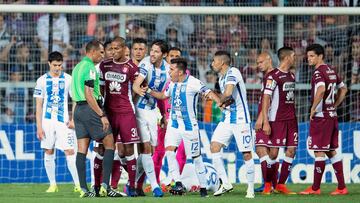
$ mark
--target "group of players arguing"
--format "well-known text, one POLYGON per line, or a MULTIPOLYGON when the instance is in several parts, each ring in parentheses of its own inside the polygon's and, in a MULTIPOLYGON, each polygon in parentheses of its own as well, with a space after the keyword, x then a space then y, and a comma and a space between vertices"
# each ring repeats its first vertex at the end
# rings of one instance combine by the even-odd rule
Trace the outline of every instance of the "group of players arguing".
MULTIPOLYGON (((126 55, 128 49, 123 38, 116 37, 110 42, 103 43, 93 40, 86 45, 86 56, 75 67, 71 76, 63 72, 61 67, 63 60, 61 53, 55 52, 49 54, 50 71, 39 78, 35 87, 36 107, 37 135, 45 152, 44 160, 46 171, 50 181, 50 186, 47 192, 56 192, 54 147, 65 151, 67 162, 75 184, 74 191, 79 191, 81 197, 107 196, 111 197, 134 196, 145 196, 143 185, 146 176, 150 183, 153 196, 162 198, 164 190, 160 183, 160 173, 164 155, 168 164, 168 176, 175 182, 168 192, 174 195, 182 195, 186 191, 180 175, 187 159, 192 159, 199 184, 201 197, 207 197, 209 188, 213 188, 215 197, 234 190, 227 176, 222 157, 222 148, 227 147, 234 135, 238 149, 242 152, 245 166, 248 186, 245 198, 254 198, 254 162, 251 152, 255 142, 256 152, 260 159, 264 186, 262 194, 268 195, 272 192, 287 194, 296 194, 288 189, 285 184, 290 172, 298 143, 298 128, 295 110, 295 77, 291 70, 295 61, 295 51, 289 47, 284 47, 278 50, 279 68, 273 68, 270 54, 265 52, 260 54, 257 59, 258 68, 264 73, 262 90, 255 127, 256 137, 252 135, 251 121, 246 96, 246 88, 239 69, 232 67, 230 54, 225 51, 215 52, 211 66, 213 70, 219 74, 220 95, 209 89, 199 80, 189 74, 187 60, 181 57, 181 49, 171 48, 162 40, 156 40, 151 43, 149 56, 147 56, 147 42, 142 39, 135 39, 131 46, 131 58, 126 55), (216 102, 223 115, 211 138, 212 163, 219 181, 209 186, 206 168, 202 159, 199 129, 196 115, 199 96, 216 102), (91 139, 96 141, 95 150, 94 171, 95 177, 94 190, 89 190, 86 181, 86 157, 91 139), (128 174, 128 182, 126 186, 126 194, 116 190, 123 168, 128 174), (280 147, 285 147, 285 156, 278 176, 279 165, 277 158, 280 147), (73 115, 69 118, 67 106, 68 94, 73 98, 73 115), (75 159, 74 144, 74 133, 77 138, 77 153, 75 159), (135 157, 135 145, 139 156, 135 157)), ((325 155, 331 160, 339 185, 332 195, 348 194, 344 181, 342 158, 335 150, 338 146, 338 127, 336 109, 344 99, 347 89, 332 67, 324 63, 324 49, 321 45, 312 44, 306 50, 309 66, 315 66, 311 82, 311 94, 312 104, 310 116, 310 131, 309 148, 315 151, 314 184, 299 194, 320 194, 320 185, 325 166, 325 155)))

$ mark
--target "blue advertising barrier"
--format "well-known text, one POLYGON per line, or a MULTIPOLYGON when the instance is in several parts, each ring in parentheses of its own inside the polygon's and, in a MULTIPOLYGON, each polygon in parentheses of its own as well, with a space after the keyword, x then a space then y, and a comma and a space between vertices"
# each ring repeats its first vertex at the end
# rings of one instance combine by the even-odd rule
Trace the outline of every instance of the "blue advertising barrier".
MULTIPOLYGON (((0 125, 0 183, 39 183, 48 182, 43 162, 43 152, 40 148, 40 143, 36 137, 36 128, 35 124, 18 124, 14 125, 0 125)), ((345 179, 347 183, 360 183, 360 123, 342 123, 339 125, 340 131, 340 147, 338 150, 342 153, 343 159, 345 179)), ((299 123, 299 145, 289 181, 296 183, 312 183, 313 167, 314 160, 312 152, 307 149, 307 139, 309 127, 308 123, 299 123)), ((235 140, 233 140, 228 148, 224 150, 224 160, 230 181, 244 183, 246 180, 245 176, 246 172, 243 166, 242 154, 237 151, 235 140)), ((202 152, 205 161, 211 162, 210 145, 211 135, 217 125, 209 123, 199 123, 202 146, 202 152)), ((56 171, 56 180, 59 182, 71 182, 71 176, 67 169, 65 156, 62 151, 57 151, 57 155, 56 162, 57 166, 56 171)), ((337 182, 332 170, 331 164, 328 162, 325 171, 325 182, 337 182)), ((256 165, 256 173, 261 173, 258 157, 253 153, 256 165)), ((87 175, 89 181, 90 179, 90 167, 87 167, 87 175)), ((261 182, 261 175, 256 175, 256 182, 261 182)), ((167 171, 167 165, 165 161, 162 171, 167 171)), ((282 150, 279 156, 281 162, 283 155, 282 150)))

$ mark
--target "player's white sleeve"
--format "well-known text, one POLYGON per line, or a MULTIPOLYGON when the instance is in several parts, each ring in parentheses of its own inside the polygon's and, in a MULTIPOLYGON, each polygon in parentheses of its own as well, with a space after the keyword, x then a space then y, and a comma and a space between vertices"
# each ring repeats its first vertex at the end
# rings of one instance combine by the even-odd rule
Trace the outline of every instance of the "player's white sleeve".
POLYGON ((277 86, 277 83, 275 79, 274 80, 272 76, 268 76, 266 79, 266 83, 264 93, 265 94, 272 96, 272 95, 274 91, 277 86))
MULTIPOLYGON (((195 92, 197 92, 201 94, 207 95, 211 90, 205 86, 205 84, 198 79, 193 77, 193 80, 191 80, 191 88, 194 88, 195 92)), ((192 77, 191 75, 190 77, 192 77)))
POLYGON ((68 78, 66 82, 70 85, 68 85, 69 89, 69 95, 71 99, 72 97, 72 89, 71 91, 72 87, 71 89, 72 76, 70 75, 68 75, 68 78))
POLYGON ((228 85, 236 85, 239 81, 241 77, 241 74, 239 70, 235 68, 231 68, 228 72, 226 77, 225 80, 225 86, 228 85))
POLYGON ((164 93, 164 94, 166 97, 170 97, 171 95, 171 94, 174 84, 172 81, 165 90, 164 93))
POLYGON ((139 75, 145 78, 147 78, 149 70, 150 64, 148 62, 149 58, 147 57, 145 57, 139 64, 139 75))
POLYGON ((34 90, 33 97, 42 98, 44 98, 45 92, 45 85, 43 77, 41 77, 37 79, 36 85, 34 90))

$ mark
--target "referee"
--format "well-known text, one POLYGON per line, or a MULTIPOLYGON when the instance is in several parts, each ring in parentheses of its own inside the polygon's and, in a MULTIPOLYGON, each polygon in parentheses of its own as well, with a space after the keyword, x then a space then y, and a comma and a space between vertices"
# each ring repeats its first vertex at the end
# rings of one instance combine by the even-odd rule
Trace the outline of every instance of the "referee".
POLYGON ((80 186, 82 190, 80 197, 94 197, 95 193, 89 191, 86 181, 86 155, 89 147, 90 139, 102 141, 105 149, 103 161, 103 181, 100 190, 100 196, 120 197, 124 195, 111 189, 109 185, 109 181, 112 168, 114 153, 114 141, 110 125, 108 120, 102 109, 99 81, 99 74, 94 65, 101 62, 104 56, 104 48, 101 42, 94 40, 86 44, 86 55, 75 67, 72 73, 72 89, 73 99, 75 103, 74 117, 74 122, 78 145, 78 150, 76 158, 76 165, 79 176, 80 186))

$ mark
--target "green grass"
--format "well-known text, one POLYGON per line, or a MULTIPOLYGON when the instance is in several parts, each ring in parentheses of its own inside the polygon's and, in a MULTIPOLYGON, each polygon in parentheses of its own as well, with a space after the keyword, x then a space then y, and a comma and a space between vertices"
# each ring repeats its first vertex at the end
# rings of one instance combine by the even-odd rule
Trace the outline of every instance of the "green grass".
MULTIPOLYGON (((336 184, 322 184, 322 194, 319 196, 301 196, 299 195, 287 196, 276 194, 268 196, 263 196, 259 194, 252 200, 244 198, 245 195, 246 185, 236 185, 233 192, 215 198, 211 194, 209 198, 200 198, 199 194, 195 193, 189 193, 184 196, 171 196, 167 193, 164 198, 158 199, 160 198, 155 199, 148 193, 146 197, 130 198, 118 198, 114 199, 110 198, 105 198, 83 199, 79 198, 79 194, 72 192, 73 186, 69 184, 59 184, 59 193, 48 194, 44 192, 48 186, 47 184, 0 184, 0 203, 7 203, 32 202, 40 203, 59 202, 65 203, 72 202, 130 202, 135 203, 152 202, 183 203, 187 203, 204 202, 209 203, 213 202, 219 203, 223 202, 232 203, 244 201, 251 202, 284 202, 288 203, 301 202, 314 202, 319 203, 324 202, 328 203, 333 202, 339 203, 342 202, 353 203, 360 202, 360 184, 351 184, 347 185, 350 194, 345 196, 330 196, 329 193, 336 188, 336 184)), ((294 191, 298 192, 304 190, 308 185, 294 184, 290 184, 289 188, 294 191)))

